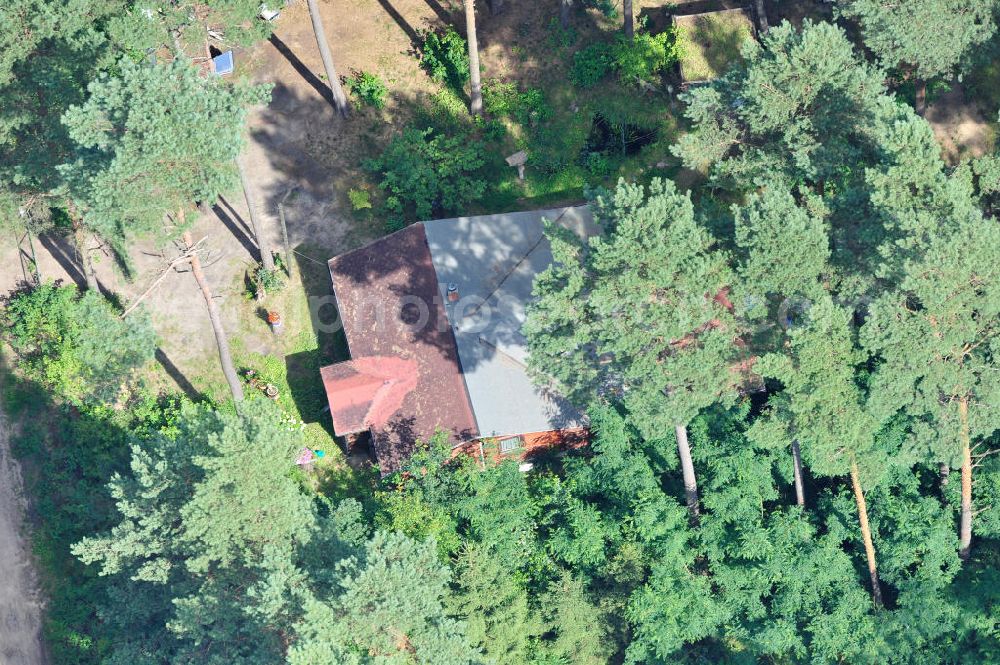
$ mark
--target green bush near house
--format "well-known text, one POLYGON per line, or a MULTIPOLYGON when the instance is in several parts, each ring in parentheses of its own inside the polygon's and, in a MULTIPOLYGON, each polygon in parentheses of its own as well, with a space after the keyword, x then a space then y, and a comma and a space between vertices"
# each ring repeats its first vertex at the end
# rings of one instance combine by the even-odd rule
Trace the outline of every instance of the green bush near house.
POLYGON ((363 189, 350 189, 348 192, 348 196, 353 210, 357 212, 363 210, 372 208, 372 204, 369 192, 363 189))
POLYGON ((656 35, 636 34, 632 42, 620 36, 613 49, 613 65, 623 83, 637 83, 641 82, 656 83, 661 75, 678 62, 681 56, 681 45, 678 40, 676 30, 672 28, 656 35))
POLYGON ((482 196, 486 188, 486 182, 480 171, 484 163, 482 142, 467 134, 443 135, 429 128, 422 130, 409 127, 393 139, 379 158, 367 160, 366 165, 369 170, 381 176, 380 187, 385 191, 389 228, 398 229, 410 222, 460 212, 470 202, 482 196))
POLYGON ((530 88, 523 91, 519 90, 516 83, 504 81, 500 79, 488 79, 483 86, 484 111, 493 116, 511 117, 523 124, 536 124, 545 120, 552 115, 552 110, 548 105, 541 90, 536 88, 530 88))
POLYGON ((643 82, 655 84, 661 75, 680 60, 682 48, 674 28, 655 35, 639 33, 631 40, 619 35, 614 43, 595 43, 575 53, 570 77, 576 87, 584 89, 594 87, 611 72, 616 72, 623 83, 636 84, 643 82))
POLYGON ((62 286, 49 282, 29 290, 20 291, 10 297, 3 312, 4 338, 12 347, 20 368, 26 377, 74 405, 115 401, 136 371, 153 358, 157 342, 149 316, 142 309, 120 318, 120 310, 94 290, 80 293, 74 285, 62 286))

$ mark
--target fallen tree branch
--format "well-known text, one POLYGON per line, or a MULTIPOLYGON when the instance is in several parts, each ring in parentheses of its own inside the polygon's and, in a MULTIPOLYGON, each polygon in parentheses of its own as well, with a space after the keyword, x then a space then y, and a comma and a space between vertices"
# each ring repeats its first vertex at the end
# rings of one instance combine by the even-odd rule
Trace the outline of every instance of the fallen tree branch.
POLYGON ((148 288, 133 301, 125 311, 118 318, 123 319, 137 307, 162 281, 177 265, 184 263, 189 262, 192 256, 199 250, 199 246, 207 239, 206 235, 189 248, 182 254, 171 261, 166 266, 148 288))

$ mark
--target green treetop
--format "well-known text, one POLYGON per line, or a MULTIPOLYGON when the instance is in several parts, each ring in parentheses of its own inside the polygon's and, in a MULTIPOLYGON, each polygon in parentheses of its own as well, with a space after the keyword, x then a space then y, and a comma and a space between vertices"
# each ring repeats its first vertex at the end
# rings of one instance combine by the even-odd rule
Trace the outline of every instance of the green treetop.
POLYGON ((620 182, 616 189, 594 201, 595 216, 606 231, 587 245, 572 248, 567 238, 551 231, 556 262, 535 281, 536 304, 531 309, 526 327, 533 368, 541 374, 554 377, 574 396, 602 396, 622 400, 647 432, 689 421, 701 409, 731 393, 740 376, 733 368, 742 356, 734 341, 739 332, 724 295, 733 280, 724 254, 714 248, 714 238, 696 223, 690 198, 678 192, 672 182, 656 180, 648 187, 620 182), (577 375, 578 366, 589 364, 592 370, 577 375))
POLYGON ((808 310, 806 323, 790 331, 788 348, 782 352, 764 355, 755 367, 762 375, 780 380, 784 386, 782 407, 787 413, 803 446, 805 461, 814 473, 824 476, 851 476, 876 606, 881 606, 882 600, 863 486, 872 484, 872 475, 884 470, 887 457, 876 444, 876 435, 884 424, 873 412, 857 380, 857 368, 867 357, 856 345, 851 327, 852 313, 825 296, 812 303, 808 310), (864 485, 861 474, 862 467, 865 471, 864 485))
POLYGON ((863 333, 866 343, 882 359, 873 391, 888 412, 901 408, 914 417, 913 431, 930 461, 962 467, 962 524, 959 543, 964 558, 968 556, 972 525, 972 450, 1000 427, 1000 378, 997 371, 1000 331, 1000 228, 993 220, 975 216, 940 226, 921 259, 907 262, 899 289, 883 295, 873 305, 863 333))
POLYGON ((205 407, 188 407, 181 413, 174 436, 160 435, 133 446, 130 474, 114 476, 109 486, 122 520, 104 535, 85 538, 72 549, 83 562, 100 564, 100 574, 117 576, 129 590, 123 597, 135 600, 115 609, 124 617, 160 616, 160 621, 133 626, 120 648, 127 651, 148 637, 162 645, 157 662, 205 662, 276 663, 282 656, 282 635, 291 627, 271 618, 284 613, 273 607, 256 610, 262 598, 281 598, 290 603, 299 580, 291 561, 296 549, 310 542, 317 521, 312 501, 291 474, 302 441, 297 429, 284 422, 278 408, 266 399, 243 403, 239 413, 213 411, 205 407), (275 582, 283 579, 283 592, 276 593, 275 582))
POLYGON ((447 616, 444 601, 448 594, 449 570, 438 558, 433 540, 418 542, 398 533, 377 532, 358 555, 347 558, 339 564, 331 586, 332 598, 325 602, 315 599, 307 603, 305 618, 296 628, 298 637, 289 652, 288 661, 291 665, 311 665, 315 663, 369 663, 373 665, 414 665, 433 662, 443 665, 479 665, 486 662, 468 642, 463 624, 447 616))
POLYGON ((753 188, 779 179, 787 185, 839 180, 856 165, 870 162, 875 148, 867 137, 868 125, 885 113, 881 72, 865 63, 855 52, 841 29, 827 23, 813 24, 807 21, 800 31, 786 22, 769 30, 759 43, 748 39, 744 47, 744 65, 708 85, 694 89, 686 97, 689 105, 685 113, 694 125, 694 131, 682 137, 674 150, 690 168, 713 167, 712 178, 733 188, 753 188))
POLYGON ((817 196, 807 195, 803 205, 799 205, 791 194, 774 187, 750 196, 745 205, 733 207, 736 242, 742 254, 738 272, 742 288, 758 300, 771 294, 787 298, 803 298, 816 296, 823 291, 822 277, 829 272, 830 242, 822 203, 817 196))
MULTIPOLYGON (((71 107, 63 119, 78 147, 76 159, 61 168, 71 193, 81 204, 86 222, 97 233, 121 246, 126 239, 138 236, 164 233, 164 213, 175 213, 198 201, 213 202, 220 193, 236 183, 235 159, 243 144, 243 128, 248 106, 263 101, 267 95, 266 86, 230 85, 220 79, 203 77, 187 60, 179 59, 171 63, 146 66, 123 62, 120 77, 104 77, 88 86, 90 95, 85 105, 71 107)), ((183 229, 174 228, 167 234, 178 235, 183 229)))
POLYGON ((860 25, 865 45, 875 53, 883 67, 890 69, 902 66, 911 68, 916 76, 922 79, 952 75, 958 72, 961 63, 972 48, 988 40, 995 31, 993 16, 996 6, 995 0, 905 0, 889 3, 878 0, 838 0, 837 7, 841 15, 856 20, 860 25))
POLYGON ((32 290, 16 293, 8 301, 4 312, 5 336, 19 360, 19 366, 29 379, 36 381, 61 397, 75 404, 98 402, 114 402, 132 379, 134 372, 153 359, 156 337, 148 317, 141 309, 123 320, 112 305, 101 294, 89 291, 79 295, 76 286, 60 286, 47 282, 32 290))

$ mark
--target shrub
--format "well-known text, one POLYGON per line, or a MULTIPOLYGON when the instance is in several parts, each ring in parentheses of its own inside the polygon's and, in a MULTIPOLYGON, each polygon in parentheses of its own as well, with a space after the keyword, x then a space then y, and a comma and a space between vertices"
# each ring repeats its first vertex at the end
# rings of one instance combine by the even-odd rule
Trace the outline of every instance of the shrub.
POLYGON ((353 189, 353 188, 348 191, 348 195, 353 211, 359 211, 372 208, 372 205, 369 192, 362 189, 353 189))
POLYGON ((484 109, 487 113, 495 116, 512 117, 522 124, 532 124, 543 121, 549 117, 552 112, 545 100, 541 90, 533 88, 520 92, 514 82, 506 82, 500 79, 488 79, 483 86, 484 109))
POLYGON ((479 171, 483 164, 483 145, 466 134, 446 135, 435 133, 432 129, 418 130, 411 127, 394 137, 381 156, 366 162, 366 168, 382 176, 380 184, 386 195, 386 207, 390 214, 389 223, 392 228, 401 228, 405 223, 419 219, 429 219, 444 214, 461 212, 469 202, 482 196, 486 188, 486 183, 479 171))
POLYGON ((141 309, 122 319, 115 307, 100 294, 90 291, 79 294, 76 287, 45 283, 33 289, 16 293, 8 301, 4 312, 5 336, 14 351, 20 368, 29 379, 37 382, 52 392, 77 405, 115 400, 134 371, 153 358, 156 345, 156 337, 148 317, 141 309))
POLYGON ((657 35, 637 34, 631 42, 621 35, 612 49, 613 67, 618 73, 624 83, 655 82, 662 73, 679 61, 681 52, 675 29, 670 29, 657 35))
POLYGON ((616 71, 624 83, 655 82, 661 74, 680 60, 682 49, 675 30, 671 29, 656 35, 638 34, 631 41, 620 35, 613 44, 597 43, 589 46, 575 53, 570 77, 575 86, 582 88, 588 88, 596 85, 611 71, 616 71))
POLYGON ((494 78, 486 80, 482 86, 484 110, 490 115, 503 116, 511 115, 517 103, 518 91, 516 83, 494 78))
POLYGON ((277 268, 273 270, 269 270, 261 264, 257 264, 254 269, 251 276, 252 287, 253 291, 252 295, 256 298, 261 299, 270 291, 272 292, 281 290, 284 285, 281 275, 281 271, 277 268))
POLYGON ((430 31, 423 33, 424 42, 420 50, 420 58, 422 66, 434 80, 444 83, 457 92, 461 92, 469 78, 469 61, 466 41, 450 25, 445 31, 441 32, 430 31))
POLYGON ((570 74, 570 78, 574 85, 580 88, 589 88, 595 86, 607 75, 612 63, 611 50, 608 44, 598 43, 584 48, 574 54, 573 65, 570 74))
POLYGON ((350 92, 358 98, 359 105, 364 104, 382 110, 386 104, 387 87, 378 75, 362 71, 355 71, 347 81, 347 86, 350 92))
POLYGON ((611 159, 607 156, 598 152, 590 152, 585 161, 585 165, 590 174, 599 178, 603 178, 607 176, 611 173, 613 166, 611 159))

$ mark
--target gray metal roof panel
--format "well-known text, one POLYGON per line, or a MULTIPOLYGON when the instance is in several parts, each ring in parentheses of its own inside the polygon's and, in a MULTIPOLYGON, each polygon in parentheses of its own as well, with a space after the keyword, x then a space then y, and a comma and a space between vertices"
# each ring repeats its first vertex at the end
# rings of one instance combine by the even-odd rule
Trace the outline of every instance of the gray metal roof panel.
POLYGON ((588 207, 581 206, 544 210, 436 220, 423 222, 429 248, 449 320, 454 332, 467 390, 481 436, 505 436, 577 427, 585 423, 585 417, 559 396, 534 385, 528 375, 526 341, 521 332, 527 304, 531 301, 534 277, 551 263, 552 256, 543 232, 543 219, 550 219, 587 236, 595 231, 588 207), (457 286, 458 302, 450 302, 446 294, 449 283, 457 286))

